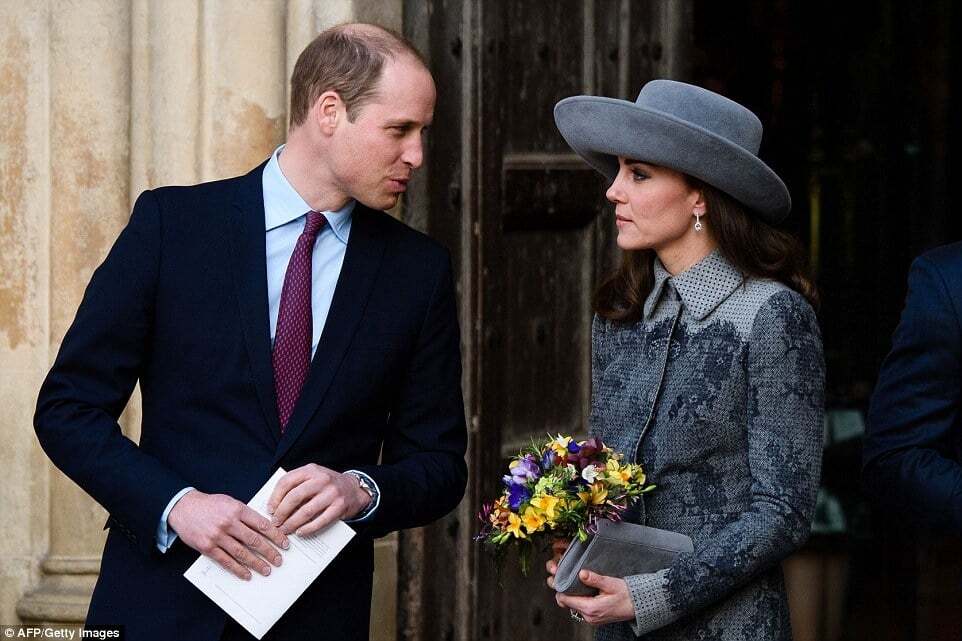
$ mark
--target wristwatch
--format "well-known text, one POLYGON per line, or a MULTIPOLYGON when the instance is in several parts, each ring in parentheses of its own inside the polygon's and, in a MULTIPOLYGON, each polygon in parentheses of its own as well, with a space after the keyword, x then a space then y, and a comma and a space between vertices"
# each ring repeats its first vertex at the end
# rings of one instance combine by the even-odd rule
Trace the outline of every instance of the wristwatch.
POLYGON ((376 505, 379 494, 378 488, 367 475, 353 470, 349 470, 344 473, 354 477, 357 481, 361 489, 370 496, 370 501, 366 507, 354 518, 362 518, 368 514, 376 505))

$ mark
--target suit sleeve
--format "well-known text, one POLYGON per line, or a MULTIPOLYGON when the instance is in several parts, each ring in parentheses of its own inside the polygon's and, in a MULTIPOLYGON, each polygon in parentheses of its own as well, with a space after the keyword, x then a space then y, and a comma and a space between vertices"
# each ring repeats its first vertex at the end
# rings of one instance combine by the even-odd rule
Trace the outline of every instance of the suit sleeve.
POLYGON ((190 485, 123 435, 118 420, 148 359, 161 247, 160 213, 155 195, 148 191, 139 196, 129 221, 103 263, 95 270, 74 320, 64 338, 57 357, 40 390, 33 424, 40 444, 55 465, 112 514, 110 522, 145 554, 156 552, 155 532, 166 505, 179 490, 190 485))
POLYGON ((380 504, 363 526, 374 536, 382 536, 391 531, 425 525, 445 515, 457 506, 463 496, 467 480, 467 469, 464 457, 467 440, 461 384, 460 338, 450 258, 445 254, 443 262, 435 271, 436 279, 414 352, 403 378, 388 424, 380 465, 356 467, 373 479, 380 490, 380 504))
POLYGON ((960 391, 962 384, 962 350, 959 319, 945 282, 935 264, 924 256, 914 262, 910 271, 908 292, 902 316, 893 338, 893 347, 883 364, 871 404, 864 450, 864 483, 866 491, 891 514, 903 521, 910 520, 936 529, 962 534, 962 466, 951 457, 952 433, 959 419, 960 391))
POLYGON ((756 577, 776 567, 780 561, 803 544, 808 537, 820 478, 824 408, 824 366, 820 334, 813 310, 797 293, 784 291, 773 295, 757 313, 749 340, 747 364, 748 392, 747 415, 748 461, 752 479, 749 508, 688 554, 678 556, 670 568, 654 573, 626 577, 637 617, 631 628, 639 635, 663 626, 718 601, 756 577))

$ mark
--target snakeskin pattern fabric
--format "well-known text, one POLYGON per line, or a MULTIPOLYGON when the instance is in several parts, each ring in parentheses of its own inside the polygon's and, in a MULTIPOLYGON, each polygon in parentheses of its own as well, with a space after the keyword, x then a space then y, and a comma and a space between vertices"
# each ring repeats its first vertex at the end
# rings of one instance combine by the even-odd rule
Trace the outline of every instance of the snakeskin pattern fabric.
POLYGON ((824 404, 824 368, 820 332, 813 310, 801 295, 777 282, 745 278, 717 250, 690 269, 672 278, 656 259, 656 283, 646 302, 643 321, 622 325, 596 317, 592 326, 592 433, 644 465, 656 489, 645 498, 632 520, 686 534, 694 540, 694 554, 679 556, 671 567, 656 573, 625 577, 635 606, 636 621, 598 627, 596 639, 614 641, 633 639, 722 641, 791 640, 791 629, 780 561, 807 540, 820 475, 824 404))

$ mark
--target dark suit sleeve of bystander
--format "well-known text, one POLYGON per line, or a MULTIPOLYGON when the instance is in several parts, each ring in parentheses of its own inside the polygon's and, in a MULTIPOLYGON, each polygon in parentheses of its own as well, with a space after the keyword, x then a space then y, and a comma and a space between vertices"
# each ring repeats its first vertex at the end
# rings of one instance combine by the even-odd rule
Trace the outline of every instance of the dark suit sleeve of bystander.
POLYGON ((893 347, 883 364, 871 404, 864 451, 864 484, 867 492, 890 517, 909 524, 921 524, 935 529, 962 533, 962 466, 953 450, 953 442, 958 442, 960 399, 962 388, 962 333, 959 314, 942 264, 923 255, 912 264, 905 307, 893 338, 893 347))

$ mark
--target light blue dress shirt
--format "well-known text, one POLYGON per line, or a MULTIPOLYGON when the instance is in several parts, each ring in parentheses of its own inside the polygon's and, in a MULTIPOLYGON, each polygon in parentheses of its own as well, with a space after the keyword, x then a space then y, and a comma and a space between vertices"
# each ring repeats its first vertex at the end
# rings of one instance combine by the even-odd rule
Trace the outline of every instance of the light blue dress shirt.
MULTIPOLYGON (((267 282, 271 341, 274 340, 284 280, 288 264, 296 243, 306 223, 306 214, 312 209, 291 185, 281 170, 278 160, 285 145, 281 145, 274 151, 263 172, 262 179, 265 217, 267 282)), ((328 315, 348 244, 355 201, 351 199, 344 207, 336 211, 323 211, 327 223, 320 231, 315 242, 312 258, 312 359, 315 352, 328 315)), ((189 486, 177 493, 167 506, 161 517, 157 532, 157 547, 164 553, 178 536, 167 527, 167 519, 172 508, 181 497, 193 488, 189 486)), ((375 491, 375 501, 355 521, 361 521, 371 516, 379 503, 379 491, 375 491)), ((361 476, 377 489, 376 483, 367 475, 351 470, 361 476)))

